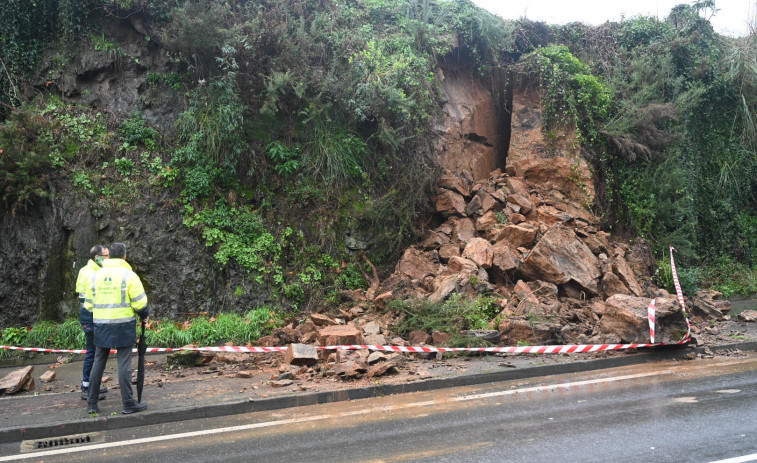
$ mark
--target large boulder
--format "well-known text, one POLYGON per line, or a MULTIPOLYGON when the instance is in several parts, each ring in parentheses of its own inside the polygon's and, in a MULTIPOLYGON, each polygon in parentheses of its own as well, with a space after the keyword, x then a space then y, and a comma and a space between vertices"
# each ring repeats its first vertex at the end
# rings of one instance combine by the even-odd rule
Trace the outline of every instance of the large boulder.
POLYGON ((323 328, 318 331, 318 337, 317 337, 319 344, 323 346, 344 345, 360 345, 364 344, 362 331, 353 325, 335 325, 323 328))
POLYGON ((601 276, 599 262, 588 247, 579 239, 572 230, 560 225, 556 225, 547 231, 520 266, 520 270, 523 275, 533 280, 543 280, 559 286, 572 286, 579 291, 585 292, 587 296, 596 296, 599 292, 598 281, 601 276))
POLYGON ((395 272, 403 276, 412 280, 419 280, 429 273, 434 274, 437 272, 437 265, 433 260, 431 254, 423 251, 415 247, 410 247, 405 252, 396 267, 395 272))
MULTIPOLYGON (((604 303, 595 304, 595 310, 601 318, 597 328, 599 335, 616 335, 622 343, 649 343, 650 337, 648 315, 648 307, 652 299, 622 294, 617 294, 608 298, 604 303)), ((685 333, 686 328, 685 321, 674 298, 656 298, 656 305, 655 328, 656 342, 677 342, 682 336, 681 329, 685 333)))
POLYGON ((492 245, 486 240, 482 238, 473 238, 467 244, 463 252, 463 257, 469 259, 474 262, 480 267, 485 268, 490 268, 492 265, 494 254, 492 245))

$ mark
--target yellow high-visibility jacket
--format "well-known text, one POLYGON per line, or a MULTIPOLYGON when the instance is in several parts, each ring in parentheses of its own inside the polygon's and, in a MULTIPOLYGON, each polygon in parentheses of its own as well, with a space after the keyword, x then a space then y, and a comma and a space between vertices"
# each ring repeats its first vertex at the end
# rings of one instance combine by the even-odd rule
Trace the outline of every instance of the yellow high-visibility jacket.
POLYGON ((96 346, 107 348, 127 347, 136 344, 136 314, 145 317, 149 315, 148 301, 141 280, 132 270, 130 265, 123 259, 112 258, 103 261, 103 267, 92 275, 85 300, 91 300, 95 332, 94 341, 96 346))
POLYGON ((76 290, 80 304, 80 322, 84 328, 85 331, 91 331, 93 322, 92 313, 92 300, 87 301, 86 298, 87 288, 91 283, 92 275, 101 268, 96 262, 90 259, 84 267, 79 271, 76 283, 76 290))

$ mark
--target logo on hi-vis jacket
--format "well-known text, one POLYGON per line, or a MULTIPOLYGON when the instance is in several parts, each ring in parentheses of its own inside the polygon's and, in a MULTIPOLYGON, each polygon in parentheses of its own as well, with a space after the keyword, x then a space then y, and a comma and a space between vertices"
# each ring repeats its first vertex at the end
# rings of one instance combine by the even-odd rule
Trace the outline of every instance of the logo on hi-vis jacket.
POLYGON ((114 282, 112 276, 106 275, 98 288, 98 292, 101 296, 111 298, 116 296, 120 299, 120 282, 114 282))

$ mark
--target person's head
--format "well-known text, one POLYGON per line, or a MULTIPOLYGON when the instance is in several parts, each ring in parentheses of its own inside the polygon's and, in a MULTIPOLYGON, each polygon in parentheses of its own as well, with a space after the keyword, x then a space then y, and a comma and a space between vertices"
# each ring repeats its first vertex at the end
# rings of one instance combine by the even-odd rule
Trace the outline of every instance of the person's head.
POLYGON ((92 247, 89 252, 89 258, 100 264, 101 264, 102 260, 109 258, 109 250, 106 246, 98 244, 92 247))
POLYGON ((126 255, 126 245, 122 243, 114 243, 109 246, 110 257, 114 258, 125 259, 126 255))

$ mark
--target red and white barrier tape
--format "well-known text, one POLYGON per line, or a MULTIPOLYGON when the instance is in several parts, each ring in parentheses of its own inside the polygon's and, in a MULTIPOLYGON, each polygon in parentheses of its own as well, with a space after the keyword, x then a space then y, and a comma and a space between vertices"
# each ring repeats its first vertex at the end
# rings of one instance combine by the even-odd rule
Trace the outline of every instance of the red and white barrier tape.
MULTIPOLYGON (((372 345, 350 345, 316 346, 318 350, 367 350, 410 353, 459 352, 524 353, 555 354, 593 352, 612 350, 621 350, 648 347, 661 346, 663 343, 651 344, 611 344, 577 345, 523 346, 493 347, 467 347, 455 348, 420 346, 372 345)), ((228 352, 245 353, 278 352, 285 352, 288 347, 256 347, 234 346, 214 347, 147 348, 147 352, 153 353, 157 352, 194 351, 228 352)), ((10 346, 0 346, 1 349, 53 353, 85 353, 85 350, 50 349, 10 346)))
POLYGON ((686 336, 678 343, 680 344, 687 343, 690 339, 691 330, 691 326, 686 312, 686 308, 682 291, 677 274, 675 263, 673 255, 673 251, 677 251, 673 246, 669 246, 670 252, 671 267, 674 284, 676 291, 679 303, 681 307, 682 313, 686 321, 688 330, 686 336))

